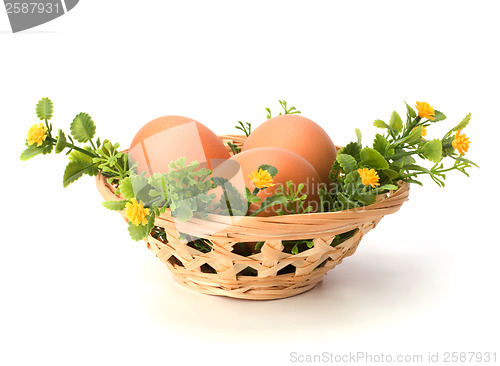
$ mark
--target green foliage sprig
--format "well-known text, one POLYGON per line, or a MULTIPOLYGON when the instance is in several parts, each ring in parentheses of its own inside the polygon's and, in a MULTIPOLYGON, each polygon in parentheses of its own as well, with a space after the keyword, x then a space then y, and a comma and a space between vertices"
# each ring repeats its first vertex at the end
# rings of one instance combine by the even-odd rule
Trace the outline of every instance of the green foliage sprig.
MULTIPOLYGON (((280 112, 279 115, 286 114, 301 114, 301 111, 297 110, 295 106, 289 107, 287 106, 287 102, 284 100, 279 100, 279 102, 283 110, 283 113, 280 112)), ((267 119, 271 119, 272 118, 271 109, 269 108, 265 108, 265 109, 267 112, 267 119)))
POLYGON ((460 131, 466 127, 470 120, 470 113, 459 123, 440 139, 425 140, 426 128, 437 122, 443 121, 447 118, 443 113, 435 110, 426 103, 417 103, 418 115, 412 107, 406 104, 406 124, 395 110, 387 123, 382 120, 375 120, 374 126, 385 130, 384 134, 376 134, 372 147, 362 145, 360 132, 356 129, 357 141, 349 143, 338 152, 336 160, 330 173, 330 178, 333 183, 333 188, 322 187, 319 192, 323 211, 336 211, 368 205, 374 203, 378 194, 397 189, 397 185, 399 181, 423 185, 417 178, 426 173, 434 182, 443 187, 447 172, 457 170, 467 175, 466 169, 478 165, 462 156, 469 147, 469 141, 460 131), (434 163, 434 165, 428 168, 418 164, 416 158, 434 163), (445 158, 454 162, 451 166, 445 167, 443 162, 445 158), (451 136, 453 132, 457 132, 455 136, 451 136))
POLYGON ((73 120, 70 126, 70 134, 66 134, 59 128, 57 135, 53 137, 53 127, 50 121, 53 115, 53 102, 48 98, 42 98, 36 105, 36 116, 45 123, 35 124, 29 130, 25 144, 26 148, 21 154, 20 159, 26 161, 40 154, 48 154, 53 151, 58 154, 66 150, 66 154, 69 158, 69 162, 65 169, 63 177, 63 186, 66 187, 84 175, 95 176, 100 171, 112 181, 128 176, 129 172, 127 154, 117 152, 118 144, 112 145, 106 140, 102 147, 100 138, 94 139, 96 131, 95 123, 87 113, 80 113, 73 120), (83 144, 88 143, 91 145, 77 146, 75 141, 83 144))
MULTIPOLYGON (((302 112, 298 110, 294 106, 288 107, 286 100, 278 100, 283 110, 283 114, 281 111, 278 115, 289 114, 299 114, 302 112)), ((250 136, 252 130, 252 126, 250 122, 246 122, 238 121, 238 125, 235 126, 235 128, 243 132, 246 137, 250 136)), ((234 155, 242 151, 240 148, 228 141, 228 145, 231 149, 234 155)), ((266 119, 272 119, 271 113, 271 109, 268 107, 265 109, 267 113, 266 119)))

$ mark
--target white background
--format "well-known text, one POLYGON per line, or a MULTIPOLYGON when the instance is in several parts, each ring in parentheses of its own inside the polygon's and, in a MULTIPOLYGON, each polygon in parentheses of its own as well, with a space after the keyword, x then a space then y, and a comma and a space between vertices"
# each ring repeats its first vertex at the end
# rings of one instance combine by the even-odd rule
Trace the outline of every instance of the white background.
POLYGON ((12 35, 6 14, 0 12, 0 103, 4 165, 1 182, 0 311, 0 365, 171 365, 185 363, 291 365, 291 354, 368 352, 375 355, 420 354, 452 352, 496 352, 500 362, 498 280, 500 272, 497 226, 500 57, 498 53, 499 11, 495 1, 251 1, 84 1, 62 18, 28 31, 12 35), (85 177, 64 190, 61 177, 67 160, 63 155, 39 156, 25 163, 19 160, 28 128, 37 122, 33 107, 45 95, 54 101, 53 127, 68 131, 71 120, 81 111, 90 113, 97 125, 97 135, 128 145, 136 131, 149 120, 165 114, 182 114, 202 122, 217 133, 233 133, 236 121, 264 122, 266 106, 278 113, 278 99, 285 99, 323 127, 338 145, 354 140, 354 128, 360 128, 369 144, 376 132, 371 122, 379 117, 387 121, 393 109, 405 113, 404 102, 426 101, 448 116, 448 120, 428 129, 428 137, 440 137, 471 111, 472 121, 465 131, 472 141, 468 156, 482 167, 470 171, 471 177, 451 172, 443 190, 426 178, 424 187, 412 187, 410 199, 397 214, 384 218, 378 227, 365 237, 357 253, 327 275, 319 287, 299 296, 279 301, 255 302, 202 295, 186 290, 174 282, 165 266, 142 244, 129 239, 124 221, 117 214, 103 208, 92 178, 85 177))

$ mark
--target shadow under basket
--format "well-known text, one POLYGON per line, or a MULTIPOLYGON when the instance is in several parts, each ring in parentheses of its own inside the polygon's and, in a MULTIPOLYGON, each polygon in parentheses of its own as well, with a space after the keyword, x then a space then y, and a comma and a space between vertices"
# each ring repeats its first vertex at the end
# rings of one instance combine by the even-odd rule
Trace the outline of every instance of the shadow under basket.
MULTIPOLYGON (((155 220, 155 226, 165 233, 165 240, 150 234, 145 241, 148 247, 172 272, 176 281, 186 287, 197 292, 244 299, 265 300, 284 298, 296 295, 311 289, 322 280, 326 273, 355 252, 363 236, 377 225, 383 216, 397 212, 409 196, 409 183, 401 183, 396 191, 377 197, 376 203, 365 207, 335 212, 265 217, 235 217, 210 215, 205 219, 191 219, 188 226, 212 248, 209 252, 202 251, 180 239, 179 225, 168 210, 155 220), (284 252, 286 242, 292 240, 311 240, 314 245, 296 254, 284 252), (259 253, 247 256, 238 254, 237 245, 263 242, 259 253), (335 238, 345 237, 337 245, 335 238), (213 230, 219 226, 221 230, 213 230)), ((115 193, 115 187, 107 183, 106 179, 100 174, 96 177, 97 189, 105 200, 121 200, 115 193)), ((241 147, 246 137, 237 135, 225 135, 219 137, 225 142, 229 141, 241 147)))

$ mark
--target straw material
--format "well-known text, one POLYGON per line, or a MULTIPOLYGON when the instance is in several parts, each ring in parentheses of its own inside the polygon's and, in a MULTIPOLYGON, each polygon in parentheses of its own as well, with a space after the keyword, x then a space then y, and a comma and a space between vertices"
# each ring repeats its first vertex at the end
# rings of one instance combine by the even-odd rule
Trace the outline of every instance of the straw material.
MULTIPOLYGON (((175 221, 168 210, 155 220, 155 226, 165 229, 167 241, 156 239, 150 235, 145 241, 148 247, 172 272, 176 281, 188 288, 201 293, 246 299, 261 300, 284 298, 302 293, 312 288, 321 281, 326 272, 333 268, 345 258, 353 254, 363 236, 377 225, 383 216, 397 212, 409 196, 409 183, 401 183, 396 191, 378 197, 376 203, 365 207, 336 212, 264 217, 235 217, 210 215, 205 219, 193 219, 183 225, 175 221), (212 251, 204 253, 188 245, 179 238, 179 231, 202 237, 211 243, 212 251), (284 253, 283 241, 305 239, 313 240, 314 246, 297 254, 284 253), (259 253, 248 256, 237 254, 234 250, 237 243, 252 243, 264 241, 259 253), (330 245, 337 235, 351 231, 356 229, 354 235, 334 247, 330 245), (254 275, 245 275, 241 272, 249 267, 254 270, 254 275)), ((98 189, 104 200, 120 200, 114 193, 115 188, 107 183, 103 176, 98 175, 96 180, 98 189)), ((230 141, 240 147, 246 137, 237 135, 225 135, 219 137, 225 142, 230 141)))

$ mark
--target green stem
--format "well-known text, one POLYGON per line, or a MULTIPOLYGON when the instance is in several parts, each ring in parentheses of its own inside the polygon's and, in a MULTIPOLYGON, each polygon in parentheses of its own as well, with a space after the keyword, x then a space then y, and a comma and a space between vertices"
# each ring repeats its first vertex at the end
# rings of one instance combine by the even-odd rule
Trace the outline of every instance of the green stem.
POLYGON ((232 208, 231 207, 227 193, 225 189, 223 190, 224 198, 224 199, 226 203, 229 215, 232 216, 233 216, 232 208))
MULTIPOLYGON (((99 156, 91 152, 84 149, 78 147, 71 143, 66 142, 65 148, 66 147, 68 147, 75 150, 87 155, 93 158, 99 157, 99 156)), ((47 139, 48 140, 53 143, 57 143, 57 140, 53 138, 48 136, 47 139)))
POLYGON ((387 159, 391 159, 394 160, 404 156, 407 156, 421 153, 423 151, 419 150, 414 150, 416 151, 408 151, 392 155, 387 157, 387 159))

